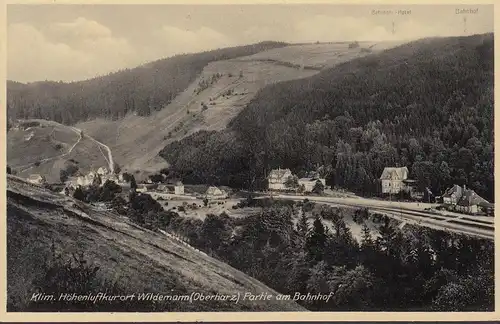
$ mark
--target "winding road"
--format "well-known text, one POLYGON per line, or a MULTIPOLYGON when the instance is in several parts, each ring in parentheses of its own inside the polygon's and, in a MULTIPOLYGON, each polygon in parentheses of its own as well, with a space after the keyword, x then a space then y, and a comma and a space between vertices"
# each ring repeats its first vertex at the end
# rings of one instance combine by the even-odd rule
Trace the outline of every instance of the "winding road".
MULTIPOLYGON (((83 131, 79 129, 72 126, 67 126, 54 121, 50 121, 41 119, 31 119, 25 121, 35 121, 39 122, 44 125, 64 127, 68 127, 72 130, 79 135, 79 139, 74 143, 68 151, 60 155, 44 159, 39 161, 39 163, 43 163, 60 158, 67 156, 71 153, 76 146, 80 143, 83 138, 83 131)), ((84 135, 87 138, 91 140, 98 145, 99 149, 103 155, 104 158, 108 164, 110 172, 114 172, 114 163, 111 150, 108 146, 87 135, 84 135), (101 147, 107 151, 107 158, 101 148, 101 147)), ((32 169, 36 162, 25 165, 20 166, 17 168, 25 168, 19 171, 22 172, 32 169)))

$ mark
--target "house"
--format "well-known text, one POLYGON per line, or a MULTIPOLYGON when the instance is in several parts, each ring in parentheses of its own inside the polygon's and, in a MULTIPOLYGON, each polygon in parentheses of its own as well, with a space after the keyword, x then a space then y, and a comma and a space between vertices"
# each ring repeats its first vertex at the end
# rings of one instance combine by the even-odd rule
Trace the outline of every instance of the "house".
POLYGON ((167 193, 169 192, 169 189, 167 185, 163 184, 159 184, 156 189, 156 190, 160 192, 167 193))
POLYGON ((40 185, 46 183, 46 181, 45 177, 39 174, 31 174, 27 179, 28 182, 33 184, 40 185))
POLYGON ((143 186, 139 186, 136 188, 136 192, 138 192, 143 193, 147 191, 147 189, 146 185, 141 185, 143 186))
POLYGON ((469 213, 476 213, 479 211, 479 207, 488 208, 491 204, 472 190, 466 189, 458 202, 456 207, 458 211, 469 213))
POLYGON ((320 181, 323 185, 324 189, 326 185, 326 180, 322 178, 300 178, 298 181, 299 187, 302 187, 303 185, 303 191, 306 192, 312 192, 315 186, 317 181, 320 181))
POLYGON ((223 199, 227 197, 227 193, 223 190, 220 189, 216 187, 209 187, 206 192, 205 194, 207 198, 214 199, 223 199))
POLYGON ((285 190, 286 188, 285 183, 289 177, 293 175, 290 169, 282 169, 278 168, 271 171, 268 177, 268 186, 269 190, 285 190))
POLYGON ((449 205, 456 205, 459 201, 463 194, 464 190, 461 186, 457 185, 453 185, 451 188, 447 189, 443 195, 442 196, 443 203, 449 205))
POLYGON ((182 182, 179 181, 175 183, 174 189, 174 193, 177 195, 183 195, 184 193, 184 186, 182 182))
POLYGON ((100 176, 108 175, 109 173, 108 169, 105 167, 101 167, 97 170, 97 174, 102 175, 100 176))
POLYGON ((94 181, 98 174, 92 171, 90 171, 87 175, 83 176, 79 176, 77 180, 77 184, 83 187, 92 185, 94 181))
POLYGON ((125 182, 124 178, 122 173, 119 173, 118 176, 118 182, 122 183, 125 182))
POLYGON ((380 178, 382 187, 382 194, 397 194, 403 191, 407 191, 408 188, 404 181, 408 179, 408 171, 407 167, 385 167, 380 178))

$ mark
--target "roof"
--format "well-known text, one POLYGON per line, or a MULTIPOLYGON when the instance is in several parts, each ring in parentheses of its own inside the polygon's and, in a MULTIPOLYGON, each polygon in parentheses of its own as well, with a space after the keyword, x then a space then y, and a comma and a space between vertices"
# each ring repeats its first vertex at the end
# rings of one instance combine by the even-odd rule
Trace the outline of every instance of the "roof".
POLYGON ((488 206, 491 204, 483 198, 478 195, 474 190, 465 190, 463 194, 458 203, 458 205, 463 206, 470 206, 475 205, 488 206))
POLYGON ((301 178, 300 177, 299 182, 316 182, 320 179, 318 178, 301 178))
POLYGON ((39 174, 33 174, 29 175, 28 179, 32 180, 39 179, 43 179, 44 177, 39 174))
POLYGON ((216 187, 209 187, 206 192, 207 195, 219 195, 224 194, 224 191, 223 191, 216 187))
POLYGON ((408 175, 408 168, 406 167, 385 167, 382 174, 380 178, 380 180, 403 180, 407 179, 408 175))
POLYGON ((175 186, 183 186, 183 183, 181 181, 177 181, 175 184, 175 186))
POLYGON ((273 169, 269 174, 268 178, 280 179, 283 178, 286 174, 290 174, 291 172, 291 170, 289 169, 273 169))
POLYGON ((455 184, 450 188, 446 190, 442 197, 451 197, 452 194, 456 194, 457 196, 461 197, 463 193, 463 188, 460 186, 455 184))

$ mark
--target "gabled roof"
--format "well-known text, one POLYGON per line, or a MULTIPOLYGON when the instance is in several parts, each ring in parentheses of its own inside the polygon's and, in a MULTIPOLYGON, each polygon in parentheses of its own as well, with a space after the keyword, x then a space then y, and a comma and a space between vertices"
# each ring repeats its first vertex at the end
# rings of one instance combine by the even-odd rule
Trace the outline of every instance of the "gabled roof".
POLYGON ((478 195, 474 190, 465 190, 462 196, 458 202, 458 205, 463 206, 469 206, 476 205, 487 206, 491 204, 486 200, 478 195))
POLYGON ((443 197, 451 197, 452 194, 454 194, 458 196, 459 197, 461 197, 463 193, 463 189, 461 186, 454 184, 451 188, 447 189, 443 195, 443 197))
POLYGON ((221 195, 225 194, 225 191, 213 186, 211 187, 209 187, 206 192, 206 195, 221 195))
POLYGON ((382 174, 379 180, 404 180, 408 178, 408 171, 407 167, 385 167, 382 174))
POLYGON ((268 178, 279 179, 283 178, 286 174, 290 174, 291 172, 291 170, 289 169, 273 169, 269 174, 268 178))
POLYGON ((181 181, 177 181, 175 184, 175 186, 183 186, 183 183, 181 181))

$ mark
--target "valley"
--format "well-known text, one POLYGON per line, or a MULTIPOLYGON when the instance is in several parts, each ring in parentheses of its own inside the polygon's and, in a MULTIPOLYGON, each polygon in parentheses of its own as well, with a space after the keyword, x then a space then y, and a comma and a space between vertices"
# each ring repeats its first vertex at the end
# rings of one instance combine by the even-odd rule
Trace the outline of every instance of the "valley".
POLYGON ((401 44, 394 42, 386 43, 361 43, 361 47, 349 49, 347 43, 293 45, 265 51, 249 56, 209 63, 203 70, 200 76, 193 82, 170 103, 161 110, 147 117, 130 114, 121 119, 114 121, 99 119, 76 124, 76 127, 82 129, 97 139, 110 146, 119 164, 131 172, 138 170, 147 174, 168 166, 167 162, 158 156, 159 151, 172 141, 179 140, 200 130, 218 131, 223 130, 232 119, 237 116, 259 91, 268 85, 284 81, 310 77, 323 69, 369 54, 369 52, 363 52, 360 48, 370 48, 372 54, 401 44), (199 92, 201 82, 212 79, 215 74, 222 74, 222 76, 199 92), (307 69, 311 65, 314 69, 307 69), (203 103, 207 108, 203 110, 203 103))
MULTIPOLYGON (((249 301, 234 304, 226 302, 136 304, 134 311, 404 311, 409 309, 421 311, 490 311, 494 304, 494 268, 493 123, 493 38, 491 34, 464 37, 430 38, 407 43, 350 42, 291 44, 272 42, 177 56, 99 78, 73 83, 10 84, 12 95, 9 118, 7 196, 9 306, 13 309, 46 311, 67 306, 23 302, 21 297, 40 285, 47 290, 61 291, 76 286, 118 292, 138 291, 184 295, 197 292, 208 294, 281 294, 333 292, 334 298, 324 303, 313 301, 249 301), (99 274, 76 284, 67 278, 92 270, 74 255, 83 252, 99 274), (76 269, 52 260, 56 254, 75 258, 76 269), (47 115, 72 126, 38 118, 47 115), (63 281, 50 277, 54 268, 63 281), (42 104, 28 99, 40 97, 42 104)), ((123 305, 85 305, 85 310, 121 310, 123 305)))

